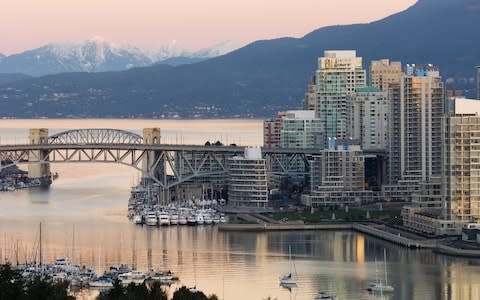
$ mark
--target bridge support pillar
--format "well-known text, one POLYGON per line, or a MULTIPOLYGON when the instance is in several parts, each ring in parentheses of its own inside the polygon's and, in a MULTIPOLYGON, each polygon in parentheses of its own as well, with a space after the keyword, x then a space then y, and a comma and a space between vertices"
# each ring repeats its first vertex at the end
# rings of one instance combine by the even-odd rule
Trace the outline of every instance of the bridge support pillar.
MULTIPOLYGON (((51 181, 50 164, 43 162, 37 162, 48 154, 48 150, 31 150, 28 155, 30 163, 28 165, 28 177, 31 179, 39 179, 42 185, 50 185, 51 181)), ((48 129, 44 128, 29 129, 29 143, 34 144, 48 144, 48 129)))
MULTIPOLYGON (((147 151, 142 163, 142 182, 146 183, 150 181, 152 176, 161 180, 162 180, 165 175, 165 162, 163 161, 157 163, 160 157, 161 152, 155 151, 147 151)), ((143 138, 144 144, 161 144, 161 132, 160 128, 143 128, 143 138)))

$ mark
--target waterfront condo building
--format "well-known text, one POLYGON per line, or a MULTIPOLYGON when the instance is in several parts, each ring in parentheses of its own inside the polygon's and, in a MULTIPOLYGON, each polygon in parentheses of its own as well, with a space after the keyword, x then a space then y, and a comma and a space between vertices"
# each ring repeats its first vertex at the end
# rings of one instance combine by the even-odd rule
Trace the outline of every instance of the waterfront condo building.
POLYGON ((363 153, 359 145, 354 140, 340 140, 330 139, 328 148, 322 151, 317 155, 313 155, 311 160, 310 179, 310 194, 302 195, 302 203, 307 206, 312 207, 339 206, 358 204, 365 202, 365 195, 371 196, 373 194, 369 191, 364 191, 364 160, 363 153))
POLYGON ((317 102, 316 107, 316 117, 321 120, 322 128, 321 144, 322 148, 326 148, 328 143, 328 138, 347 138, 347 96, 355 92, 358 87, 365 87, 366 83, 366 72, 362 66, 362 58, 356 56, 356 51, 350 50, 338 50, 336 51, 325 51, 323 57, 318 58, 318 68, 315 75, 316 81, 317 102))
POLYGON ((230 206, 237 207, 242 207, 263 208, 267 206, 268 199, 266 160, 262 156, 260 148, 246 148, 243 156, 235 156, 228 159, 229 182, 228 183, 228 202, 230 206))
POLYGON ((433 66, 417 67, 407 65, 407 74, 402 76, 399 84, 391 84, 389 90, 390 119, 389 124, 389 175, 390 183, 395 184, 401 180, 429 181, 432 176, 440 176, 442 164, 441 155, 441 145, 442 118, 444 111, 444 94, 443 85, 438 68, 433 66))
MULTIPOLYGON (((319 119, 315 118, 315 112, 312 110, 291 110, 293 111, 280 112, 275 118, 264 121, 264 146, 271 148, 295 148, 299 149, 314 148, 319 148, 321 145, 321 133, 322 127, 319 119)), ((286 167, 289 171, 290 176, 290 181, 300 184, 305 181, 305 163, 301 157, 293 157, 286 155, 278 156, 278 160, 271 161, 270 167, 274 174, 269 177, 269 185, 273 187, 279 187, 284 176, 279 174, 284 172, 286 167)))
POLYGON ((311 110, 290 110, 292 111, 281 112, 274 118, 264 121, 264 147, 273 148, 315 148, 320 146, 321 123, 319 119, 315 118, 315 112, 311 110))
POLYGON ((374 87, 378 88, 383 91, 388 91, 389 85, 393 83, 399 83, 402 76, 401 62, 395 61, 390 62, 389 59, 382 59, 380 60, 375 60, 371 61, 370 66, 370 85, 374 87))
POLYGON ((472 114, 466 115, 455 114, 443 117, 443 148, 442 155, 443 161, 441 175, 438 180, 431 180, 429 184, 430 188, 428 194, 423 190, 412 204, 403 208, 402 213, 404 225, 416 230, 438 235, 447 234, 459 235, 464 224, 471 223, 479 223, 480 217, 480 116, 472 114))
POLYGON ((364 151, 372 150, 381 151, 386 149, 388 144, 388 105, 387 92, 381 90, 375 87, 365 87, 361 88, 357 88, 355 92, 347 98, 348 123, 349 137, 360 140, 361 146, 364 151))
POLYGON ((318 148, 321 144, 320 138, 321 132, 321 124, 319 119, 315 118, 315 112, 311 110, 295 111, 287 111, 282 120, 282 127, 280 131, 280 148, 318 148))
POLYGON ((445 140, 444 145, 444 169, 443 171, 444 179, 442 183, 444 199, 443 212, 443 218, 463 223, 475 222, 480 221, 480 117, 477 115, 457 115, 444 118, 444 134, 445 140))

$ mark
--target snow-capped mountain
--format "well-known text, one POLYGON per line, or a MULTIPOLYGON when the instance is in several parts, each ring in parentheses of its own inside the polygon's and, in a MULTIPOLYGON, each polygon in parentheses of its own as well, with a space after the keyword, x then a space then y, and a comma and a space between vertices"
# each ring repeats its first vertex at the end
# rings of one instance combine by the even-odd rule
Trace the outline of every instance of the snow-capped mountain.
POLYGON ((6 56, 0 53, 0 63, 6 56))
POLYGON ((114 71, 125 70, 134 67, 140 67, 147 66, 173 58, 179 57, 186 58, 181 61, 185 63, 190 63, 188 58, 192 58, 191 62, 195 62, 204 59, 222 55, 236 49, 236 46, 230 42, 226 42, 215 45, 211 47, 192 52, 185 49, 175 41, 156 49, 146 49, 130 45, 117 45, 106 41, 97 37, 81 43, 51 43, 39 48, 8 56, 0 57, 0 73, 21 73, 36 76, 68 72, 91 72, 114 71))

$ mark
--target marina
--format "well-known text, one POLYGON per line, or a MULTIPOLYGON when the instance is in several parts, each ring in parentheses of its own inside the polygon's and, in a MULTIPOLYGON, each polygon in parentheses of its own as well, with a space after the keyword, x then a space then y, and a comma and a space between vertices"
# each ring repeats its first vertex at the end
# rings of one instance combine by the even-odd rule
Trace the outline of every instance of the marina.
POLYGON ((192 200, 177 202, 172 202, 167 205, 161 205, 160 200, 157 193, 151 192, 153 186, 147 185, 140 185, 132 188, 130 197, 128 201, 128 217, 135 225, 161 226, 190 225, 188 226, 225 224, 227 220, 226 216, 216 210, 220 202, 216 200, 192 200))

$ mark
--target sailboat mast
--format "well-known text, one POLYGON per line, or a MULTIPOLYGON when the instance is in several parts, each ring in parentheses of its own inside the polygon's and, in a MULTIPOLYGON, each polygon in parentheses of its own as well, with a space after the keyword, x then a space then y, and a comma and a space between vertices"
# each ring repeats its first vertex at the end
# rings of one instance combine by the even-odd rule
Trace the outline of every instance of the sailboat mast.
POLYGON ((39 257, 40 267, 42 270, 42 224, 40 221, 39 228, 39 257))
POLYGON ((387 274, 386 258, 386 250, 384 247, 384 261, 385 277, 385 285, 388 285, 387 274))

